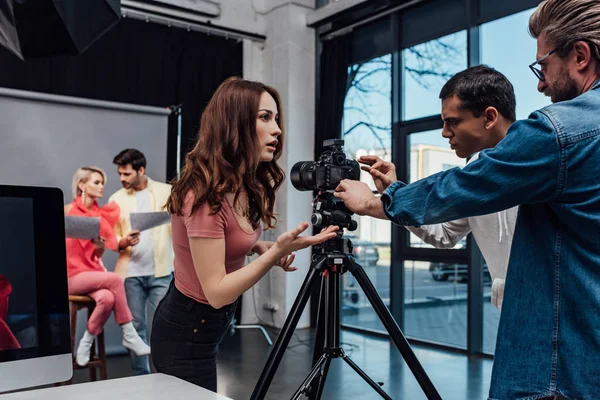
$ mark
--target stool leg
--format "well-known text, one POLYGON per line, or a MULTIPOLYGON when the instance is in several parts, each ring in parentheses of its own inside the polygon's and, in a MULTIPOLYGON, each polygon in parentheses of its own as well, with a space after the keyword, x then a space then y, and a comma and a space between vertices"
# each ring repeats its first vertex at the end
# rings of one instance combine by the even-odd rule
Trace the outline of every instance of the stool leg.
MULTIPOLYGON (((97 338, 92 344, 90 355, 90 362, 94 361, 96 357, 96 352, 97 338)), ((89 370, 90 381, 96 381, 97 379, 96 367, 88 366, 89 370)), ((93 312, 94 306, 92 305, 93 306, 88 306, 88 321, 92 312, 93 312)))
POLYGON ((107 380, 107 365, 105 347, 104 330, 98 336, 97 342, 98 348, 98 358, 100 362, 100 380, 107 380))
MULTIPOLYGON (((73 365, 75 370, 76 365, 75 360, 75 350, 76 352, 75 344, 75 340, 77 328, 77 316, 79 308, 78 306, 72 302, 69 303, 70 317, 70 325, 71 345, 73 357, 73 365)), ((72 383, 72 378, 65 383, 71 385, 72 383)))
POLYGON ((75 354, 75 338, 77 329, 76 324, 77 326, 77 318, 78 306, 72 303, 70 303, 70 325, 71 343, 72 353, 75 354))

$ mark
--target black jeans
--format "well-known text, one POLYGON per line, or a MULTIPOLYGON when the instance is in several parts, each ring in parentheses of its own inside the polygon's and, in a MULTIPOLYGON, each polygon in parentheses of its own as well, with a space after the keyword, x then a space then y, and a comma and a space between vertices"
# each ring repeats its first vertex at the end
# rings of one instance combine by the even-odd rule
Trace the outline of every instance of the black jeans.
POLYGON ((236 303, 217 309, 209 305, 197 302, 178 291, 172 281, 168 291, 157 307, 152 327, 151 338, 151 353, 153 364, 158 372, 174 376, 215 392, 217 388, 216 367, 216 357, 218 353, 219 345, 228 329, 235 311, 236 303))

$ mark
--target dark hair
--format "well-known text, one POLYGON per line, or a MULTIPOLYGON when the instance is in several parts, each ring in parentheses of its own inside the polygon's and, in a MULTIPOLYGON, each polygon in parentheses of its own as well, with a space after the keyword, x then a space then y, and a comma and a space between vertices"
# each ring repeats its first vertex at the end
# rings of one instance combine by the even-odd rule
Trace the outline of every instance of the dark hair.
POLYGON ((131 164, 133 169, 136 171, 139 171, 141 167, 146 168, 146 159, 143 153, 136 149, 126 149, 122 151, 115 157, 114 156, 113 163, 119 166, 125 166, 131 164))
POLYGON ((503 74, 485 65, 481 65, 468 68, 458 73, 448 80, 441 90, 439 98, 445 100, 456 95, 461 100, 462 108, 471 111, 475 117, 479 117, 488 107, 493 107, 497 109, 500 114, 511 122, 516 121, 516 103, 513 85, 503 74))
POLYGON ((248 196, 253 225, 257 226, 259 221, 263 222, 267 229, 273 227, 277 221, 274 215, 275 194, 286 176, 277 162, 283 147, 284 134, 282 105, 278 93, 275 89, 264 84, 234 77, 226 80, 217 88, 202 115, 197 140, 193 149, 186 154, 184 166, 181 170, 179 178, 175 180, 166 207, 171 214, 182 215, 186 196, 191 190, 194 194, 192 213, 205 201, 210 205, 212 214, 219 212, 226 193, 234 193, 234 204, 243 189, 248 196), (279 127, 282 133, 279 137, 272 162, 260 162, 258 137, 256 130, 256 123, 261 97, 265 92, 270 94, 275 101, 279 112, 279 127))

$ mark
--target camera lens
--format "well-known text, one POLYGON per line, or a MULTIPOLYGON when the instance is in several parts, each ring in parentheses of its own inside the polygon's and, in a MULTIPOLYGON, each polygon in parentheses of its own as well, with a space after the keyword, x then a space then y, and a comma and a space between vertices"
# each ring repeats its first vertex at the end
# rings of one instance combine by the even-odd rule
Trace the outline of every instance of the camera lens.
POLYGON ((348 229, 350 231, 354 231, 358 228, 358 224, 357 221, 353 220, 351 220, 349 224, 348 229))
POLYGON ((314 173, 314 166, 315 162, 311 161, 297 162, 292 168, 290 174, 290 178, 291 182, 296 189, 300 191, 306 191, 313 190, 317 189, 314 173))

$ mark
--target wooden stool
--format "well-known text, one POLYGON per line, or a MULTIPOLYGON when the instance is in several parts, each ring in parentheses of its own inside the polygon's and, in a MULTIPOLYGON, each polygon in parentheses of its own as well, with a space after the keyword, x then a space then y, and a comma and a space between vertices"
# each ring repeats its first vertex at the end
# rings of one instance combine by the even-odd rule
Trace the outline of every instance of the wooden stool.
POLYGON ((88 320, 96 305, 94 300, 90 297, 86 295, 69 295, 70 323, 71 343, 73 355, 73 369, 89 369, 90 381, 97 381, 97 375, 96 370, 98 369, 100 373, 100 380, 107 380, 106 356, 105 349, 104 331, 102 331, 92 345, 89 363, 84 367, 77 365, 75 358, 76 352, 75 339, 77 331, 77 314, 80 309, 87 309, 88 320))

